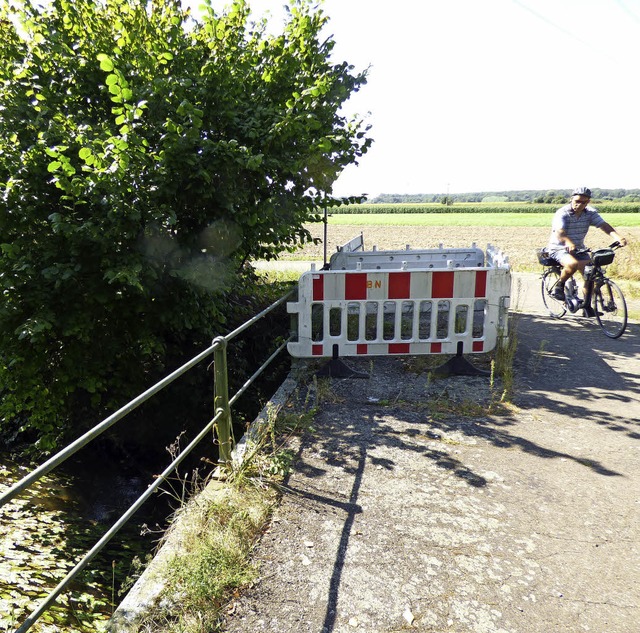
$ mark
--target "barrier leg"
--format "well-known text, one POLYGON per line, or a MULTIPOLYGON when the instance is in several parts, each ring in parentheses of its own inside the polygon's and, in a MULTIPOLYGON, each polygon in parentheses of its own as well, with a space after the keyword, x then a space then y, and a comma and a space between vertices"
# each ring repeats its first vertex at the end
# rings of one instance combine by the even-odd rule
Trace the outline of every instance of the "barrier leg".
POLYGON ((464 357, 462 353, 463 347, 463 342, 459 341, 457 347, 457 355, 433 371, 435 375, 444 377, 454 375, 479 376, 489 376, 490 372, 476 367, 464 357))
POLYGON ((317 376, 324 377, 347 378, 369 378, 368 373, 357 372, 346 365, 338 356, 338 345, 334 344, 332 350, 332 359, 316 373, 317 376))

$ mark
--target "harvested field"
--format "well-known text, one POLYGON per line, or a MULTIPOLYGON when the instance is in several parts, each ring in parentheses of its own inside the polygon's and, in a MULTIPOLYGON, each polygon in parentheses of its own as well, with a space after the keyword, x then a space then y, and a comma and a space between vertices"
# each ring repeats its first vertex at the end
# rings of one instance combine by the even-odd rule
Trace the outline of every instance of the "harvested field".
MULTIPOLYGON (((335 252, 337 248, 362 232, 366 249, 370 250, 374 245, 380 250, 403 249, 409 244, 413 249, 424 248, 437 248, 441 243, 445 247, 456 248, 469 246, 474 242, 484 250, 489 243, 497 247, 508 255, 513 271, 539 271, 539 266, 535 256, 534 249, 545 245, 549 237, 550 228, 488 227, 448 227, 333 225, 329 223, 328 227, 327 250, 328 257, 335 252)), ((307 245, 300 251, 282 258, 304 259, 318 261, 323 261, 323 243, 316 245, 307 245)), ((611 242, 610 238, 600 230, 592 229, 588 236, 588 244, 593 248, 602 248, 611 242)), ((637 270, 637 265, 629 266, 634 248, 622 250, 618 256, 620 270, 627 267, 637 270)), ((635 245, 640 244, 640 227, 618 228, 635 245)), ((323 235, 323 224, 312 224, 307 226, 313 236, 322 239, 323 235)), ((612 276, 617 275, 613 265, 610 271, 612 276)))

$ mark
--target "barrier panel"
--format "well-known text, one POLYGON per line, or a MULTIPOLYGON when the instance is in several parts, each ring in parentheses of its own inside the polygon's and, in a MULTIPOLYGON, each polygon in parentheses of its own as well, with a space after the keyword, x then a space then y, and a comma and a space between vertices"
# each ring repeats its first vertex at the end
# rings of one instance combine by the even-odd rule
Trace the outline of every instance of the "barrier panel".
POLYGON ((377 251, 333 254, 331 262, 346 265, 356 264, 353 269, 310 271, 301 275, 298 286, 298 301, 287 303, 287 310, 297 317, 297 336, 288 345, 289 354, 298 358, 390 355, 484 353, 494 349, 499 337, 506 336, 511 280, 508 259, 500 252, 489 245, 486 258, 480 249, 441 249, 406 251, 377 251), (388 269, 389 264, 395 264, 395 270, 388 269), (414 257, 409 263, 407 253, 414 257))

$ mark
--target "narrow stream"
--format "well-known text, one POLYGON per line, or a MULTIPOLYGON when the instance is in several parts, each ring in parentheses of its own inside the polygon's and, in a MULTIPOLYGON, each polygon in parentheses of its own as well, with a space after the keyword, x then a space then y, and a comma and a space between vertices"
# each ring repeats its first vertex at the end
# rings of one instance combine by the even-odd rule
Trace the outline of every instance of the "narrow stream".
MULTIPOLYGON (((44 477, 29 490, 0 509, 0 631, 14 631, 24 620, 143 492, 151 482, 140 473, 122 471, 115 473, 101 461, 89 468, 85 464, 58 469, 44 477)), ((153 551, 172 508, 168 495, 156 495, 150 499, 81 574, 70 591, 60 596, 55 606, 42 616, 32 630, 79 631, 99 631, 121 599, 120 591, 127 586, 127 578, 136 572, 136 560, 143 561, 153 551), (55 626, 46 630, 42 625, 55 626)), ((17 465, 0 454, 0 489, 6 489, 28 473, 28 469, 17 465)))

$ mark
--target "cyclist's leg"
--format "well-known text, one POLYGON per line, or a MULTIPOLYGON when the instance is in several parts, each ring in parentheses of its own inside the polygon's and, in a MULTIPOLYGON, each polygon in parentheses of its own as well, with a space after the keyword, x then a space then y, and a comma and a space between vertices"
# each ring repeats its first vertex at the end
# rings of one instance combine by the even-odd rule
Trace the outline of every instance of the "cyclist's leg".
POLYGON ((560 250, 550 253, 550 257, 556 261, 560 267, 560 275, 554 288, 553 287, 552 296, 558 301, 564 301, 565 299, 564 286, 566 281, 573 276, 578 269, 579 263, 577 259, 568 252, 560 250))
POLYGON ((561 283, 565 282, 577 272, 580 272, 581 276, 584 276, 584 270, 586 266, 590 261, 590 256, 586 253, 581 253, 577 255, 574 255, 570 253, 565 253, 558 258, 562 267, 561 275, 560 279, 561 283))
POLYGON ((584 273, 586 266, 590 264, 591 260, 589 254, 584 253, 577 256, 578 263, 577 270, 580 274, 580 280, 576 279, 576 284, 580 289, 582 293, 582 298, 584 299, 586 292, 586 286, 585 273, 584 273))
POLYGON ((582 295, 584 298, 584 270, 590 261, 590 257, 588 253, 580 253, 576 255, 566 252, 559 252, 555 258, 561 264, 561 273, 558 285, 558 289, 554 295, 557 299, 561 300, 564 295, 564 286, 565 282, 579 272, 582 280, 582 284, 576 281, 576 285, 582 290, 582 295))

